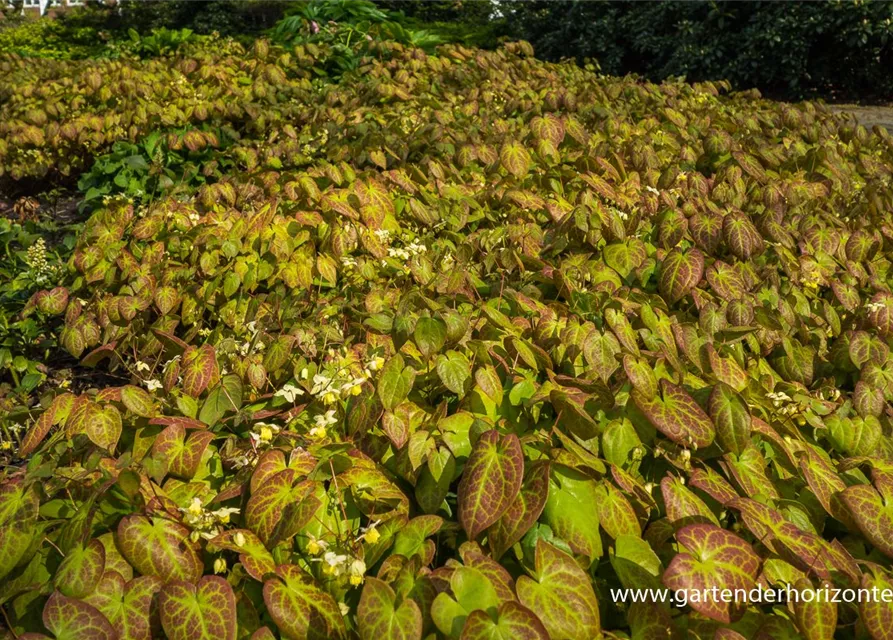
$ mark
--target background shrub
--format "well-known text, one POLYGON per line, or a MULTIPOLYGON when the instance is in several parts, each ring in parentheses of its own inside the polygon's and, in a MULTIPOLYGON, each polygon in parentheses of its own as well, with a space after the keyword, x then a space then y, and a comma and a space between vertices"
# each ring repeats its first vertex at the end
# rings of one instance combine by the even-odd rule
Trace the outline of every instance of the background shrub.
POLYGON ((817 95, 835 99, 893 99, 893 79, 888 71, 893 65, 893 3, 832 0, 817 2, 712 2, 700 0, 689 2, 595 2, 512 2, 500 4, 509 33, 530 41, 540 57, 553 60, 565 57, 597 59, 604 72, 617 75, 634 72, 656 80, 679 75, 691 80, 726 79, 739 88, 756 87, 774 96, 794 98, 817 95))

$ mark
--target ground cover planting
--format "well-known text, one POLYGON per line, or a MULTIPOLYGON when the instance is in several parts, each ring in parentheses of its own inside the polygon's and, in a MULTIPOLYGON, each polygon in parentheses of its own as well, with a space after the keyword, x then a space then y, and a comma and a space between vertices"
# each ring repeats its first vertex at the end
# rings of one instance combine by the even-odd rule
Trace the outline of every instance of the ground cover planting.
POLYGON ((526 43, 509 43, 492 52, 445 44, 432 53, 387 39, 363 39, 361 57, 330 78, 326 69, 354 43, 253 44, 208 37, 155 56, 69 61, 0 56, 0 188, 21 204, 0 229, 10 266, 2 266, 0 540, 0 599, 7 638, 103 639, 434 638, 458 639, 735 638, 893 638, 893 608, 880 598, 853 602, 747 603, 689 598, 688 604, 615 602, 615 589, 893 589, 893 442, 891 436, 893 305, 893 141, 883 128, 871 132, 821 105, 776 103, 720 83, 654 83, 599 75, 593 68, 540 62, 526 43), (79 190, 80 221, 60 229, 35 220, 27 199, 50 187, 79 190))

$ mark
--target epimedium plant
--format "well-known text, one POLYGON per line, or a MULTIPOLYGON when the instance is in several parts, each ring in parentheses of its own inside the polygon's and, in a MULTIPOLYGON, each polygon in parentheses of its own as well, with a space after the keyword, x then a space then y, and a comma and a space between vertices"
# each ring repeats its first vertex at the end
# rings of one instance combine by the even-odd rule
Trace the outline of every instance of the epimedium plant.
MULTIPOLYGON (((183 638, 766 638, 890 638, 889 605, 881 600, 763 605, 694 598, 682 609, 660 602, 616 603, 611 589, 891 588, 891 422, 891 138, 816 105, 772 103, 716 83, 658 85, 535 60, 527 43, 511 43, 494 52, 445 45, 433 55, 389 41, 374 41, 377 52, 337 83, 301 82, 286 52, 260 41, 250 59, 188 48, 174 60, 202 88, 217 74, 247 73, 211 122, 239 133, 200 164, 233 160, 215 181, 152 197, 109 192, 80 231, 63 280, 33 292, 24 313, 43 312, 67 353, 118 381, 82 391, 42 387, 0 420, 19 457, 0 475, 0 605, 15 635, 31 638, 183 638)), ((113 68, 122 87, 147 68, 166 74, 149 60, 113 68)), ((141 117, 125 91, 105 118, 141 117)), ((31 125, 45 135, 56 122, 31 125)))

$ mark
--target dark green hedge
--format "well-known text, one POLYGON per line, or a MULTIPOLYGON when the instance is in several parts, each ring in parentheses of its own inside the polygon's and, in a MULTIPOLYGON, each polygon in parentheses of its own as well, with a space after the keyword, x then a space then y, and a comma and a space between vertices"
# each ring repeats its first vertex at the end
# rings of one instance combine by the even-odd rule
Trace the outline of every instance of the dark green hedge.
POLYGON ((597 59, 603 71, 612 74, 636 72, 655 79, 685 75, 689 80, 726 79, 741 88, 755 87, 772 96, 794 98, 820 96, 831 99, 893 100, 893 2, 881 1, 868 2, 835 0, 820 2, 709 2, 696 0, 683 2, 506 2, 500 4, 510 35, 531 41, 539 58, 554 59, 568 57, 597 59))

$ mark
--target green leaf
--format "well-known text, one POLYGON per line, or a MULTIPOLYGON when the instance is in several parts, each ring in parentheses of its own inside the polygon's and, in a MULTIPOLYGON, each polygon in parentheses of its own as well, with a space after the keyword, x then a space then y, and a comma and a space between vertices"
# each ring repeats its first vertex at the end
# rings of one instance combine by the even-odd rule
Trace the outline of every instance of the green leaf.
POLYGON ((337 604, 333 598, 314 584, 312 580, 300 567, 293 565, 280 565, 277 571, 278 576, 265 582, 263 589, 263 598, 270 615, 284 637, 290 640, 326 640, 348 637, 344 620, 337 604))
POLYGON ((493 585, 481 571, 461 565, 453 571, 450 578, 450 593, 442 592, 437 595, 431 607, 431 614, 435 624, 442 633, 451 638, 459 638, 470 613, 476 610, 484 611, 489 615, 496 614, 499 604, 499 598, 493 585))
POLYGON ((541 517, 552 529, 555 535, 565 541, 575 553, 584 554, 591 562, 603 555, 599 523, 598 509, 594 508, 600 497, 595 480, 572 468, 556 464, 552 466, 547 500, 541 517))
POLYGON ((497 521, 512 503, 520 491, 524 472, 524 462, 520 442, 514 433, 502 436, 495 430, 490 430, 481 435, 474 447, 464 469, 458 489, 459 520, 469 539, 473 540, 485 529, 497 521))
POLYGON ((595 638, 601 636, 601 628, 598 604, 589 576, 579 567, 571 556, 541 539, 537 543, 535 555, 535 570, 533 577, 521 576, 517 581, 516 588, 519 601, 540 619, 552 640, 576 640, 582 638, 595 638))
POLYGON ((866 539, 880 551, 889 557, 893 559, 893 500, 885 499, 880 492, 870 485, 864 484, 849 486, 840 494, 840 498, 852 514, 853 518, 866 539))
POLYGON ((84 432, 91 441, 99 447, 110 451, 115 448, 122 432, 122 420, 120 412, 113 406, 109 405, 103 406, 90 402, 83 415, 84 427, 84 432))
POLYGON ((162 626, 169 640, 235 640, 237 627, 236 618, 236 600, 232 588, 226 580, 217 576, 204 576, 195 584, 182 581, 173 581, 163 586, 158 596, 158 604, 162 626))
POLYGON ((443 321, 437 318, 429 317, 422 317, 417 321, 413 336, 415 342, 423 356, 426 360, 441 350, 446 342, 447 332, 447 326, 443 321))
POLYGON ((181 361, 182 388, 185 393, 193 397, 198 397, 208 386, 217 372, 216 356, 213 347, 206 345, 200 348, 189 347, 183 354, 181 361))
POLYGON ((156 414, 152 396, 144 390, 132 385, 126 385, 121 390, 121 400, 127 409, 136 415, 143 417, 152 417, 156 414))
POLYGON ((361 640, 382 640, 386 639, 403 640, 421 640, 423 629, 423 618, 418 606, 412 599, 405 597, 399 600, 392 588, 386 583, 375 578, 366 578, 357 611, 357 620, 361 640))
POLYGON ((630 589, 661 589, 660 577, 663 570, 662 564, 649 543, 638 536, 623 535, 616 538, 613 552, 609 555, 610 562, 623 586, 630 589))
POLYGON ((838 619, 838 608, 835 600, 824 597, 824 587, 833 589, 833 585, 826 583, 822 589, 816 589, 807 579, 802 579, 794 586, 802 596, 793 603, 794 619, 802 635, 805 640, 834 640, 838 619), (812 598, 803 597, 806 591, 811 591, 813 594, 812 598))
POLYGON ((412 388, 415 378, 415 372, 411 367, 405 366, 402 355, 397 354, 385 364, 378 382, 378 394, 386 410, 392 411, 405 400, 412 388))
POLYGON ((236 375, 227 375, 222 378, 220 384, 209 393, 199 413, 198 419, 210 426, 214 426, 228 413, 237 411, 242 407, 243 387, 240 377, 236 375))
POLYGON ((472 375, 471 368, 471 364, 465 355, 456 351, 451 350, 444 354, 438 356, 436 364, 436 370, 440 379, 446 388, 455 393, 461 398, 468 392, 472 375))
POLYGON ((96 588, 92 593, 85 597, 84 601, 99 610, 107 619, 118 633, 120 640, 151 640, 154 623, 153 616, 155 609, 155 594, 161 589, 162 581, 154 576, 141 576, 128 581, 121 574, 114 570, 107 570, 96 588))
POLYGON ((211 540, 212 544, 219 548, 239 553, 239 561, 243 566, 246 572, 254 579, 262 582, 268 573, 275 573, 276 567, 274 559, 263 543, 252 531, 245 529, 227 529, 211 540))

